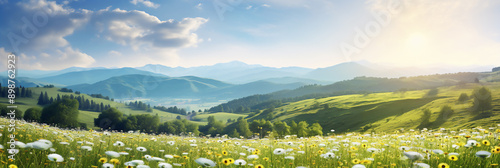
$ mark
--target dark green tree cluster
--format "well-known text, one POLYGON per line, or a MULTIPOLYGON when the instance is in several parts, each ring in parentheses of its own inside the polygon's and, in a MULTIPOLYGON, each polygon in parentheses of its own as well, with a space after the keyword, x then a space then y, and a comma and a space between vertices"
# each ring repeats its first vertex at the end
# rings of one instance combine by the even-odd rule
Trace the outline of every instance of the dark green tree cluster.
POLYGON ((195 123, 189 121, 185 119, 181 119, 183 120, 173 120, 165 122, 164 123, 159 125, 158 132, 159 133, 171 134, 178 135, 182 134, 191 133, 195 135, 195 136, 199 135, 199 126, 195 123))
POLYGON ((151 108, 150 104, 143 103, 142 101, 137 101, 133 102, 130 102, 127 104, 126 105, 133 108, 133 109, 146 111, 148 112, 152 112, 152 108, 151 108))
POLYGON ((94 119, 94 125, 103 129, 120 130, 126 131, 133 130, 140 130, 147 133, 156 133, 158 128, 159 120, 158 114, 153 116, 148 114, 134 115, 130 115, 126 116, 118 110, 114 108, 110 108, 102 112, 98 117, 94 119))
POLYGON ((79 116, 78 105, 79 107, 78 101, 74 99, 65 98, 63 99, 55 102, 43 108, 40 118, 40 122, 50 124, 54 124, 58 126, 58 127, 67 128, 76 128, 80 126, 80 123, 78 123, 78 114, 79 116))
POLYGON ((95 102, 92 100, 86 99, 83 95, 75 97, 73 94, 68 95, 64 95, 61 97, 58 93, 56 98, 50 97, 50 99, 47 92, 43 93, 42 91, 39 96, 37 105, 47 105, 62 100, 62 98, 74 99, 78 101, 79 104, 78 109, 81 110, 101 112, 110 108, 112 107, 109 104, 105 105, 101 102, 102 103, 95 102))
POLYGON ((42 110, 42 108, 36 107, 32 107, 34 108, 30 108, 26 110, 24 114, 23 119, 27 121, 39 122, 41 118, 42 110))
POLYGON ((99 98, 107 100, 110 100, 110 97, 108 96, 104 96, 101 94, 90 94, 91 97, 95 98, 99 98))
POLYGON ((40 105, 44 105, 51 104, 54 100, 52 99, 51 101, 49 97, 48 98, 48 94, 46 91, 45 93, 41 92, 38 99, 38 103, 36 104, 40 105))
POLYGON ((492 109, 493 108, 492 103, 492 96, 491 92, 488 88, 484 87, 482 87, 474 90, 471 96, 471 97, 474 101, 473 102, 472 110, 475 112, 484 112, 492 109))
POLYGON ((224 132, 225 124, 221 122, 223 121, 216 120, 214 116, 209 116, 207 119, 208 122, 207 125, 200 127, 200 132, 202 132, 206 134, 210 134, 210 135, 214 136, 218 134, 222 134, 226 133, 224 132))
POLYGON ((425 128, 429 126, 431 122, 430 121, 431 115, 431 111, 429 109, 425 109, 422 111, 421 120, 421 124, 417 127, 421 129, 424 128, 425 128))
MULTIPOLYGON (((43 88, 54 88, 55 86, 51 84, 47 85, 44 85, 43 88)), ((37 87, 38 87, 38 86, 37 85, 37 87)))
POLYGON ((8 117, 10 116, 9 112, 10 113, 14 111, 15 117, 15 119, 22 119, 23 117, 23 111, 19 109, 12 109, 6 108, 8 107, 2 104, 0 104, 0 116, 8 117))
POLYGON ((65 92, 72 93, 73 93, 73 90, 71 89, 66 88, 62 88, 57 91, 65 92))
POLYGON ((460 103, 464 103, 465 101, 469 100, 469 95, 468 97, 467 93, 461 93, 458 99, 458 100, 460 103))
POLYGON ((168 121, 160 124, 160 119, 158 115, 143 114, 139 115, 123 115, 123 113, 113 107, 102 112, 98 117, 94 119, 94 125, 101 128, 106 129, 127 131, 132 130, 139 130, 146 133, 169 134, 186 134, 190 132, 194 134, 194 135, 198 135, 199 133, 198 125, 189 121, 185 119, 168 121))
POLYGON ((492 69, 492 72, 495 72, 500 71, 500 67, 496 67, 492 69))
MULTIPOLYGON (((21 87, 15 87, 14 90, 16 97, 22 97, 31 98, 33 94, 31 89, 20 86, 21 87)), ((0 96, 5 98, 9 95, 9 91, 8 93, 9 88, 8 87, 4 87, 0 85, 0 96)))
POLYGON ((273 131, 273 124, 268 120, 262 119, 260 120, 253 120, 250 124, 250 130, 261 138, 266 136, 273 131))
POLYGON ((432 88, 434 89, 430 89, 426 94, 424 97, 434 97, 438 95, 439 91, 439 89, 437 88, 432 88))
POLYGON ((152 108, 162 111, 173 113, 184 115, 188 114, 187 113, 187 111, 185 109, 176 107, 176 106, 171 107, 159 106, 155 106, 152 108))

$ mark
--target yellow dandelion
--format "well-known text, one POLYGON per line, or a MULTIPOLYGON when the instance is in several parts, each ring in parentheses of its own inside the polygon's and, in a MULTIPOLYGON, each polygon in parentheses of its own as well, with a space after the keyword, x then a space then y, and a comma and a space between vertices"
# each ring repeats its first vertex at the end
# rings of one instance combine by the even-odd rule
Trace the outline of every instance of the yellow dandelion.
POLYGON ((120 164, 119 160, 117 159, 111 159, 109 162, 116 165, 120 164))
POLYGON ((258 165, 256 165, 255 168, 264 168, 264 166, 260 164, 258 165))
POLYGON ((458 157, 454 155, 450 155, 448 158, 449 160, 456 161, 458 160, 458 157))
POLYGON ((108 159, 106 158, 101 158, 100 157, 99 162, 103 163, 107 163, 108 159))
POLYGON ((223 158, 222 163, 226 165, 226 166, 231 164, 229 160, 228 159, 224 159, 223 158))
POLYGON ((483 140, 482 143, 483 145, 488 146, 490 145, 490 142, 487 140, 483 140))
POLYGON ((450 168, 450 166, 446 163, 440 163, 438 166, 438 168, 450 168))

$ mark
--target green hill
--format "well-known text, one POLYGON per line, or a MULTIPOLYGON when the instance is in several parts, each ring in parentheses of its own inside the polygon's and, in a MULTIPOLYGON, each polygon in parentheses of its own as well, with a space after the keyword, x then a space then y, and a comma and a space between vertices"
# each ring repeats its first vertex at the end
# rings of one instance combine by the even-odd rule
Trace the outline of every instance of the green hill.
POLYGON ((431 113, 430 125, 426 126, 429 128, 438 128, 442 127, 451 128, 470 128, 476 126, 481 126, 494 125, 500 122, 500 95, 496 94, 500 92, 500 82, 494 83, 484 83, 480 84, 472 83, 455 86, 440 87, 437 96, 425 96, 430 90, 421 90, 401 92, 391 92, 364 94, 356 94, 313 99, 308 99, 294 102, 290 102, 276 108, 269 114, 264 114, 264 110, 261 110, 259 114, 249 119, 250 120, 273 117, 272 121, 306 121, 311 124, 317 122, 323 126, 324 132, 328 132, 333 128, 336 132, 357 131, 392 131, 400 128, 409 129, 416 129, 421 123, 421 117, 424 109, 429 109, 431 113), (472 113, 470 109, 473 99, 462 103, 458 102, 458 98, 461 93, 466 93, 470 96, 474 88, 485 86, 491 90, 492 94, 493 111, 480 114, 472 113), (439 115, 440 109, 446 105, 450 106, 454 111, 453 115, 440 122, 435 121, 439 115))
POLYGON ((329 85, 310 85, 291 90, 283 90, 267 94, 259 95, 253 95, 233 100, 214 107, 208 111, 214 112, 218 112, 223 109, 226 112, 238 112, 236 109, 240 108, 241 106, 250 108, 253 110, 261 110, 273 106, 279 106, 283 103, 303 100, 311 98, 318 98, 360 93, 387 92, 410 90, 416 90, 429 89, 438 87, 458 85, 475 82, 477 79, 482 80, 486 80, 495 76, 489 73, 478 73, 469 72, 465 73, 443 74, 411 77, 393 78, 361 77, 357 77, 353 79, 334 83, 329 85))
MULTIPOLYGON (((137 110, 132 109, 126 106, 125 104, 104 99, 98 98, 94 98, 88 95, 84 94, 79 94, 85 96, 86 99, 92 100, 97 103, 109 104, 112 108, 113 106, 125 114, 131 114, 135 115, 140 114, 149 114, 154 115, 158 114, 160 117, 160 122, 163 122, 174 119, 178 116, 178 114, 170 113, 157 110, 153 108, 153 112, 149 112, 137 110)), ((72 94, 75 96, 79 96, 75 93, 61 92, 57 90, 60 88, 49 88, 36 87, 32 88, 33 93, 33 98, 16 98, 16 104, 20 110, 25 111, 31 107, 43 107, 38 105, 37 106, 38 99, 40 92, 47 92, 50 97, 57 97, 57 94, 61 95, 68 95, 72 94)), ((94 120, 99 114, 99 112, 85 111, 80 110, 78 121, 86 124, 91 128, 94 124, 94 120)), ((0 98, 0 104, 8 104, 8 98, 0 98)), ((180 117, 185 118, 184 115, 180 117)))
POLYGON ((84 83, 90 84, 110 78, 116 76, 135 74, 149 75, 154 76, 165 76, 163 75, 154 73, 140 70, 132 68, 119 68, 117 69, 95 69, 83 71, 78 71, 65 73, 53 76, 40 78, 36 79, 36 80, 47 83, 56 84, 67 85, 65 86, 80 84, 86 84, 84 83))
POLYGON ((136 74, 127 75, 112 77, 108 79, 91 84, 83 84, 68 86, 68 88, 90 94, 97 93, 116 98, 135 98, 139 97, 158 98, 204 98, 211 99, 215 98, 219 100, 224 99, 241 97, 256 94, 263 94, 285 89, 293 89, 305 85, 302 83, 278 84, 270 82, 262 81, 253 82, 245 84, 237 85, 230 84, 216 80, 191 76, 177 77, 156 76, 136 74))

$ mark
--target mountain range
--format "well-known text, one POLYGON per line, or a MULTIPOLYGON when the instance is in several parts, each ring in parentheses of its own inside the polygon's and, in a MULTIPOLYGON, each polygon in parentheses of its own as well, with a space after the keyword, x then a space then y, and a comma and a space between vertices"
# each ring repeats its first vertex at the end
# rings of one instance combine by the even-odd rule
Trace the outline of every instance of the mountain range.
MULTIPOLYGON (((452 71, 441 69, 400 68, 381 66, 367 62, 347 62, 328 67, 315 69, 299 67, 284 67, 280 68, 257 65, 252 65, 237 61, 222 63, 209 66, 189 67, 172 67, 149 64, 141 67, 109 68, 84 68, 74 67, 57 71, 19 70, 17 79, 19 86, 33 87, 52 84, 58 87, 66 87, 84 93, 98 93, 115 98, 146 97, 193 98, 214 98, 218 99, 237 98, 257 94, 264 94, 287 89, 292 90, 305 85, 317 84, 336 87, 328 89, 338 91, 339 85, 328 85, 336 82, 347 80, 362 76, 395 78, 405 76, 411 76, 452 71)), ((367 89, 362 86, 359 90, 378 90, 376 89, 367 89)), ((1 80, 2 85, 6 86, 6 80, 1 80)), ((321 89, 313 92, 322 93, 321 89)))

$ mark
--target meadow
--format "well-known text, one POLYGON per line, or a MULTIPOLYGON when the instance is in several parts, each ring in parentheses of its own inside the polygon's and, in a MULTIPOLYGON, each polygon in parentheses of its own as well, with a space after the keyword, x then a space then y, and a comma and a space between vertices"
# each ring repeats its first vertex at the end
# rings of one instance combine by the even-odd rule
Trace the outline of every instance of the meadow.
POLYGON ((339 134, 331 132, 326 136, 300 138, 293 135, 280 139, 275 139, 273 135, 263 139, 248 139, 230 138, 226 136, 207 138, 165 135, 150 135, 137 132, 121 132, 64 130, 59 128, 16 120, 17 128, 14 133, 16 138, 15 148, 19 149, 18 153, 14 155, 15 160, 8 158, 10 151, 8 124, 8 119, 0 118, 1 143, 0 164, 8 168, 23 167, 37 168, 42 167, 101 167, 105 168, 118 167, 156 168, 161 167, 253 167, 257 168, 274 167, 386 167, 498 167, 500 159, 500 126, 484 128, 478 127, 470 129, 456 129, 450 130, 443 128, 435 130, 407 130, 403 129, 391 132, 382 132, 375 134, 354 132, 339 134))

